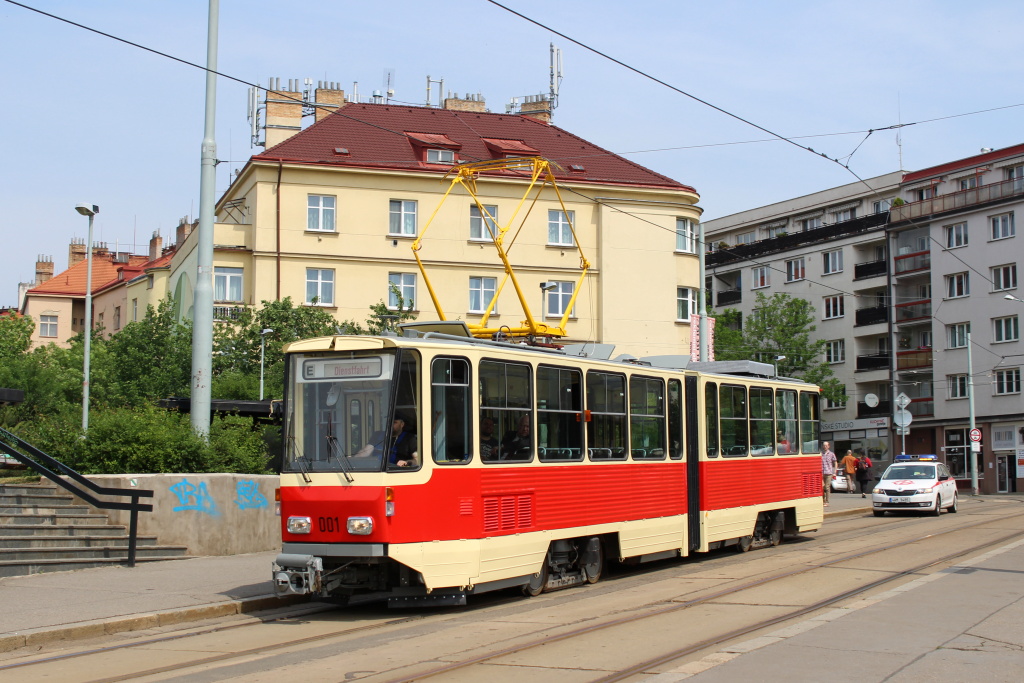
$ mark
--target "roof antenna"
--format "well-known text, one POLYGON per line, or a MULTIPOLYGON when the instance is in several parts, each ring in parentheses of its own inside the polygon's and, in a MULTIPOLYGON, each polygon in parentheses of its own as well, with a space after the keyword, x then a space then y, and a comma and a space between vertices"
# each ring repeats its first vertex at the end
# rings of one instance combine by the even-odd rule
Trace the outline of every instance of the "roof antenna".
POLYGON ((902 128, 901 111, 901 105, 900 94, 898 90, 897 94, 898 102, 898 124, 896 140, 898 149, 898 158, 899 164, 898 168, 902 171, 903 169, 902 154, 902 149, 901 132, 902 128))
POLYGON ((550 88, 549 90, 551 103, 549 108, 553 111, 557 107, 558 103, 559 88, 562 80, 562 51, 550 42, 550 88))

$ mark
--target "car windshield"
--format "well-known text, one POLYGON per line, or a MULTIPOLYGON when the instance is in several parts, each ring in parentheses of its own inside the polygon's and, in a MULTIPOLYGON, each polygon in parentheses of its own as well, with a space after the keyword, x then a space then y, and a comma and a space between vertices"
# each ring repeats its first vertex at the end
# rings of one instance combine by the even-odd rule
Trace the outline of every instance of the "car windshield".
POLYGON ((936 479, 936 471, 934 465, 919 464, 902 464, 898 465, 892 465, 886 472, 883 479, 890 480, 907 479, 911 480, 932 479, 936 479))

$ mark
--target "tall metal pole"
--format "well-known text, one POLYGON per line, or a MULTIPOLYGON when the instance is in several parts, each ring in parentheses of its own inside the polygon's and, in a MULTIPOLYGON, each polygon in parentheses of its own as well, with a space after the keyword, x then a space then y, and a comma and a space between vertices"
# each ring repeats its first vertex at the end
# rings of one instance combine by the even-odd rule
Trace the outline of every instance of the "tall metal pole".
POLYGON ((87 276, 85 302, 84 349, 82 404, 82 432, 87 432, 89 424, 89 416, 91 345, 92 311, 93 230, 93 226, 95 211, 88 213, 87 260, 87 276))
MULTIPOLYGON (((972 350, 971 333, 968 326, 966 338, 967 338, 967 384, 970 430, 973 431, 976 427, 973 382, 973 373, 972 350)), ((978 474, 977 465, 977 454, 975 442, 970 441, 970 464, 972 495, 978 496, 979 492, 978 474)))
POLYGON ((261 344, 260 367, 259 394, 259 399, 261 402, 264 398, 264 368, 265 346, 265 335, 261 334, 261 344))
POLYGON ((201 150, 201 170, 200 211, 198 233, 196 286, 194 291, 191 420, 192 427, 199 434, 207 438, 210 426, 211 402, 213 316, 213 257, 216 151, 214 136, 216 103, 216 79, 219 0, 209 0, 205 117, 204 134, 201 150))
POLYGON ((706 297, 705 284, 706 280, 705 267, 705 236, 703 223, 699 223, 699 239, 697 247, 699 262, 699 285, 697 289, 698 293, 699 337, 698 341, 700 361, 705 362, 709 360, 708 335, 708 327, 706 311, 706 297))

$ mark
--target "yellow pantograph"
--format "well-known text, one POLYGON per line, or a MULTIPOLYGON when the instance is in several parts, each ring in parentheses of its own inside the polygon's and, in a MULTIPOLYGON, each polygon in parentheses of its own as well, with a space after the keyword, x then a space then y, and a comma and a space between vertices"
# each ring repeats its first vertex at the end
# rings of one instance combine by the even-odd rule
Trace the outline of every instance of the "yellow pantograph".
POLYGON ((452 168, 445 177, 451 177, 450 185, 413 244, 412 250, 430 297, 441 321, 447 319, 420 255, 423 239, 441 207, 458 184, 464 186, 478 208, 484 226, 492 235, 494 247, 504 267, 505 273, 479 323, 467 325, 475 338, 491 338, 498 335, 514 337, 566 337, 565 327, 590 266, 583 252, 551 169, 552 162, 539 157, 515 157, 462 164, 452 168), (557 326, 552 326, 534 317, 520 283, 509 260, 508 253, 520 233, 527 218, 543 192, 549 185, 554 191, 573 236, 573 242, 580 256, 580 273, 569 301, 557 326), (504 171, 529 173, 530 181, 519 203, 507 223, 500 225, 481 202, 476 186, 478 173, 488 171, 504 171), (488 320, 503 288, 510 281, 522 306, 525 318, 518 327, 505 326, 489 327, 488 320), (519 225, 507 244, 506 239, 513 225, 519 225))

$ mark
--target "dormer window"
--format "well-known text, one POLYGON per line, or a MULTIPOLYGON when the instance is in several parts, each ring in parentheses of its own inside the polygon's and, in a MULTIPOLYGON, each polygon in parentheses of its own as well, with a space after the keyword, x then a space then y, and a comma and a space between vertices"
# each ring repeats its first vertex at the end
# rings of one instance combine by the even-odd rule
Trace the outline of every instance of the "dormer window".
POLYGON ((427 163, 438 164, 453 164, 455 161, 455 156, 453 151, 448 149, 427 149, 427 163))

